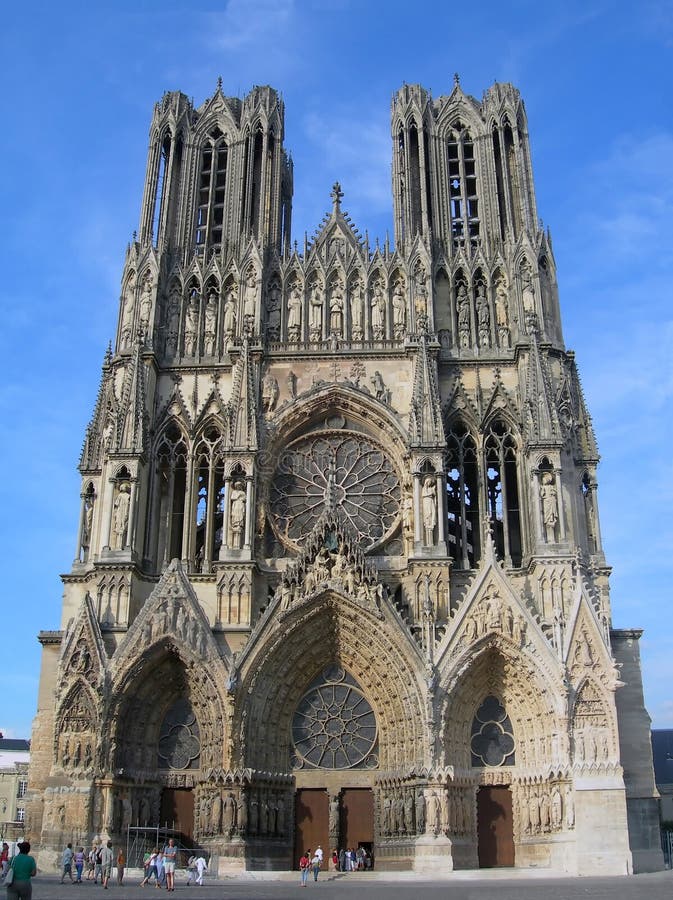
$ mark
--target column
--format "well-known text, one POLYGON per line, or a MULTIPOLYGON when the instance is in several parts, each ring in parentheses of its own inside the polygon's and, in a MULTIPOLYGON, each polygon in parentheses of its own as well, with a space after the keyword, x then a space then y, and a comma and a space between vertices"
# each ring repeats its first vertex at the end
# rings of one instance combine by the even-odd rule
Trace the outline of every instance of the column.
POLYGON ((438 528, 438 534, 437 543, 440 547, 446 543, 446 507, 445 500, 444 479, 442 471, 437 471, 436 476, 437 514, 438 528))
POLYGON ((229 523, 231 475, 225 475, 224 482, 224 494, 223 517, 223 528, 222 541, 220 549, 219 558, 221 559, 225 558, 226 550, 229 546, 229 523))
POLYGON ((183 526, 181 556, 182 560, 190 564, 193 560, 194 554, 193 539, 195 520, 195 516, 193 507, 194 483, 198 474, 194 470, 194 457, 191 453, 187 456, 185 475, 185 493, 183 511, 183 526))
POLYGON ((112 511, 112 504, 115 480, 113 479, 108 479, 105 489, 105 496, 103 502, 104 517, 103 518, 103 530, 101 544, 103 550, 110 550, 110 538, 112 511))
POLYGON ((423 540, 422 529, 423 527, 421 511, 421 500, 420 477, 420 473, 416 472, 413 475, 413 489, 414 511, 414 540, 415 544, 420 545, 423 540))
POLYGON ((204 550, 203 555, 204 571, 210 571, 210 566, 213 547, 213 534, 214 516, 216 504, 216 499, 214 496, 214 464, 212 458, 209 462, 207 491, 206 506, 206 525, 204 541, 204 550))
MULTIPOLYGON (((83 561, 83 550, 82 545, 84 529, 85 506, 86 498, 86 493, 82 492, 80 495, 81 502, 80 507, 80 512, 76 551, 75 562, 79 562, 83 561)), ((91 540, 90 535, 88 540, 91 540)))
POLYGON ((254 520, 254 493, 253 478, 251 474, 246 477, 246 512, 244 536, 243 547, 250 550, 252 542, 252 527, 254 520))
POLYGON ((130 478, 131 486, 128 521, 127 521, 126 544, 124 549, 128 548, 133 552, 135 544, 135 534, 134 536, 136 517, 137 493, 138 478, 134 476, 130 478))
POLYGON ((559 541, 566 541, 566 528, 564 512, 563 493, 561 473, 561 468, 554 469, 555 477, 555 481, 557 493, 557 503, 559 534, 559 541))

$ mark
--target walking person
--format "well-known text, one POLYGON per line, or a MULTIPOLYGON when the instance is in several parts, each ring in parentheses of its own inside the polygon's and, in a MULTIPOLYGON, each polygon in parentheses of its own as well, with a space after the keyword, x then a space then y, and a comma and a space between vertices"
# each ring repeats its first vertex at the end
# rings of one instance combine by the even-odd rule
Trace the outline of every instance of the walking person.
POLYGON ((153 852, 150 854, 145 871, 145 877, 141 882, 141 886, 148 884, 152 876, 154 876, 156 886, 159 886, 157 864, 158 848, 154 848, 153 852))
POLYGON ((97 852, 97 848, 95 844, 94 844, 89 852, 87 856, 87 881, 94 879, 97 852))
POLYGON ((165 882, 164 856, 163 851, 158 851, 156 858, 156 887, 160 888, 164 886, 165 882))
POLYGON ((101 852, 101 860, 102 882, 105 889, 107 889, 109 880, 111 873, 114 858, 111 841, 108 841, 106 846, 103 846, 101 852))
POLYGON ((117 881, 118 885, 122 885, 124 876, 125 868, 125 856, 124 852, 122 848, 120 848, 117 854, 116 864, 117 870, 117 881))
POLYGON ((82 876, 85 860, 85 854, 84 849, 81 845, 74 855, 74 861, 76 872, 76 878, 75 883, 80 884, 82 883, 82 876))
POLYGON ((62 854, 62 874, 60 883, 63 885, 66 874, 70 879, 71 883, 73 882, 72 871, 73 853, 72 844, 68 843, 62 854))
POLYGON ((195 863, 197 874, 196 882, 199 886, 203 886, 203 876, 207 869, 207 863, 205 859, 201 854, 197 858, 195 863))
POLYGON ((299 861, 299 865, 301 876, 300 884, 303 888, 307 886, 308 877, 311 865, 310 856, 310 851, 305 851, 299 861))
POLYGON ((177 849, 173 838, 170 838, 167 846, 164 847, 164 868, 166 876, 166 887, 167 891, 174 891, 174 876, 177 858, 177 849))
POLYGON ((7 900, 31 900, 32 894, 32 887, 31 878, 36 875, 36 864, 34 858, 29 855, 31 843, 24 841, 17 844, 19 852, 12 860, 10 869, 13 873, 13 879, 11 884, 7 886, 7 900))
POLYGON ((314 882, 317 882, 321 866, 321 860, 318 854, 318 850, 317 849, 311 861, 311 867, 313 872, 314 882))
POLYGON ((4 880, 6 874, 9 867, 9 847, 8 843, 3 841, 2 845, 2 849, 0 852, 0 877, 4 880))

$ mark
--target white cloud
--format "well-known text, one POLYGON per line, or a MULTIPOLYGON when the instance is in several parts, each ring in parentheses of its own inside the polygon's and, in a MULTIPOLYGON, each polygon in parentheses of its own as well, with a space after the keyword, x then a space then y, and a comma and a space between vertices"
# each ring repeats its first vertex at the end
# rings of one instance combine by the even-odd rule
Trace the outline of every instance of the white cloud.
POLYGON ((279 42, 291 23, 295 5, 293 0, 229 0, 224 11, 207 16, 211 30, 209 36, 210 42, 221 49, 239 52, 247 47, 258 47, 269 39, 279 42))

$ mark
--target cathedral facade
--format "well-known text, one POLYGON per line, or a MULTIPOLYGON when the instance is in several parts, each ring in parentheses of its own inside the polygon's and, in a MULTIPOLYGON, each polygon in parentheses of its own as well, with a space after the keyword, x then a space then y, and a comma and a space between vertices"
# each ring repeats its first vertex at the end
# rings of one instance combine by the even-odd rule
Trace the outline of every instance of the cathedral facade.
POLYGON ((275 89, 257 86, 242 100, 216 93, 197 109, 181 92, 166 93, 154 111, 140 227, 125 258, 116 337, 104 360, 100 388, 80 459, 81 487, 76 555, 65 582, 61 629, 40 633, 43 661, 31 756, 28 832, 43 854, 95 838, 124 842, 134 829, 166 827, 217 856, 219 871, 293 868, 305 846, 366 848, 378 868, 432 871, 500 865, 547 867, 574 873, 618 873, 661 867, 656 799, 641 685, 637 630, 613 630, 597 503, 597 448, 572 352, 564 348, 552 243, 538 221, 524 106, 511 84, 494 84, 478 102, 455 82, 450 95, 434 99, 421 86, 403 85, 391 102, 394 244, 370 244, 342 208, 343 190, 334 184, 323 222, 299 248, 290 238, 293 168, 283 146, 284 106, 275 89))

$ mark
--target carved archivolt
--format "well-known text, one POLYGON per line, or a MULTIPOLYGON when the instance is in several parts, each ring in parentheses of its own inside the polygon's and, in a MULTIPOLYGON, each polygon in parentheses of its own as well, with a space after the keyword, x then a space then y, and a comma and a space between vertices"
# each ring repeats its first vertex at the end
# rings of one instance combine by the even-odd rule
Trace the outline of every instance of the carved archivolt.
POLYGON ((423 695, 419 682, 423 669, 422 663, 409 639, 404 640, 396 626, 375 616, 342 596, 327 591, 283 619, 282 626, 269 623, 269 629, 243 663, 239 693, 247 702, 237 708, 234 723, 238 759, 243 764, 269 771, 289 771, 292 736, 292 719, 302 697, 328 662, 341 667, 358 683, 377 720, 380 766, 387 769, 422 762, 427 750, 427 730, 423 695))

